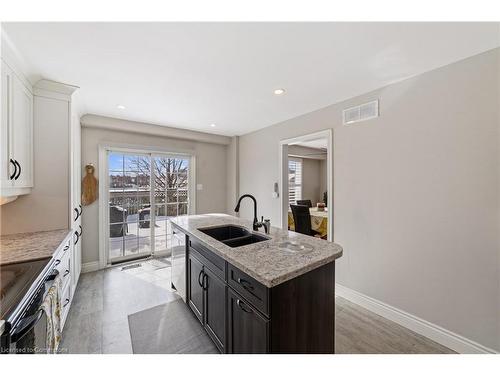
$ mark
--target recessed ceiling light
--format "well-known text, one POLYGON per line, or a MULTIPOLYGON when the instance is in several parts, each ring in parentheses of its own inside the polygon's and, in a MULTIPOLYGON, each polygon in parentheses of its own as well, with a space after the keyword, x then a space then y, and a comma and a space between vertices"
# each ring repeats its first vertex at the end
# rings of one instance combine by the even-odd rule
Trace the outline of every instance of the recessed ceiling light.
POLYGON ((126 107, 123 105, 117 105, 117 108, 121 110, 125 109, 126 107))
POLYGON ((213 123, 209 125, 212 127, 215 127, 216 125, 217 124, 213 123))
POLYGON ((281 95, 285 93, 285 90, 281 88, 279 89, 275 89, 274 92, 275 95, 281 95))

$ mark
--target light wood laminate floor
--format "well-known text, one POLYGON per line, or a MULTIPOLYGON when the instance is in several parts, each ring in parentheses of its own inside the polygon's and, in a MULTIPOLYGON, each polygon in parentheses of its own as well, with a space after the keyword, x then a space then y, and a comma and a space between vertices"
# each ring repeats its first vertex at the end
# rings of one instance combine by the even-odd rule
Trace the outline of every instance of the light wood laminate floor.
MULTIPOLYGON (((158 263, 146 261, 139 267, 122 271, 120 267, 90 273, 82 274, 74 298, 63 333, 63 340, 60 346, 61 351, 67 353, 132 353, 130 334, 128 324, 128 315, 180 298, 170 287, 170 267, 158 268, 158 263)), ((341 354, 382 353, 453 353, 451 350, 342 298, 336 297, 336 353, 341 354)))

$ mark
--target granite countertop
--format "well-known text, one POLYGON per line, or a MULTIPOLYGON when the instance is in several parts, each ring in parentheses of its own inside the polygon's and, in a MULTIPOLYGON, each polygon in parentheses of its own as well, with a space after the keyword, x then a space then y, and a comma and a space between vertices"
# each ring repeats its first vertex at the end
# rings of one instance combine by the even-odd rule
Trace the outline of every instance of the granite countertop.
POLYGON ((57 230, 38 232, 13 234, 0 236, 0 265, 29 261, 38 260, 51 257, 71 231, 68 229, 57 230))
POLYGON ((264 234, 263 228, 259 233, 271 238, 269 240, 234 248, 230 247, 198 230, 200 228, 221 226, 231 224, 245 227, 252 233, 252 222, 247 220, 224 214, 197 215, 181 216, 171 220, 174 225, 184 232, 204 243, 209 249, 269 288, 280 284, 333 261, 341 256, 343 251, 340 245, 317 238, 278 228, 272 227, 269 234, 264 234), (284 241, 294 241, 310 247, 310 251, 289 252, 277 246, 284 241))

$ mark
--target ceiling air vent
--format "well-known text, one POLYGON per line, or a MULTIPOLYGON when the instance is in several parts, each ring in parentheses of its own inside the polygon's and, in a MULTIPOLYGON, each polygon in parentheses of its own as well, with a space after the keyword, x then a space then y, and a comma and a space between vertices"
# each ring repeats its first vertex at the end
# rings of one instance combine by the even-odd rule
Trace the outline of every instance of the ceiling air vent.
POLYGON ((343 124, 346 125, 367 120, 378 117, 379 115, 379 100, 374 101, 370 102, 354 107, 343 110, 343 124))

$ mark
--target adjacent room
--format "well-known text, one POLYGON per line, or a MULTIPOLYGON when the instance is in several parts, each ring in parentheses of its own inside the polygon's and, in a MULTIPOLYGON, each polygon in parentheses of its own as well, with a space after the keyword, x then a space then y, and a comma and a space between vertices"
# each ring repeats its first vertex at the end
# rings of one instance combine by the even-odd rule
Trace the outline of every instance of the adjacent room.
POLYGON ((492 354, 500 352, 500 26, 498 22, 53 22, 1 22, 0 271, 1 275, 0 332, 2 353, 115 354, 492 354))

